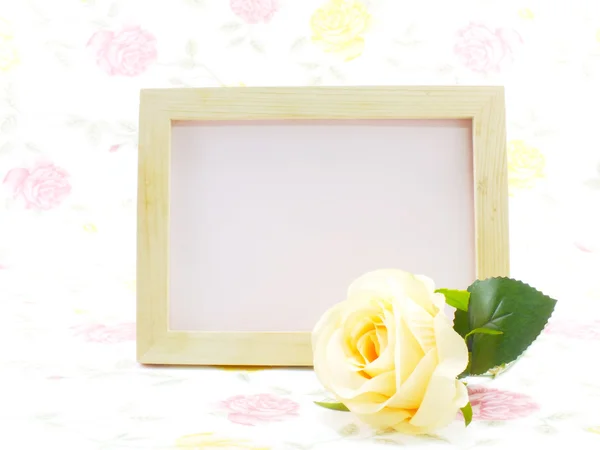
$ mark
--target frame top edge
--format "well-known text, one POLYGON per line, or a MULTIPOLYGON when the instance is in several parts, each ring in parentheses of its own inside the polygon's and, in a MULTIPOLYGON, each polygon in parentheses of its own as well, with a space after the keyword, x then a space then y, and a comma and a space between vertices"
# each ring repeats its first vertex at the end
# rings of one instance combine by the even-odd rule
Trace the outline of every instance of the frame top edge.
POLYGON ((318 91, 344 91, 348 90, 363 91, 425 91, 440 92, 449 91, 489 93, 503 93, 505 89, 503 85, 353 85, 351 86, 228 86, 206 87, 161 88, 144 88, 140 89, 140 94, 171 93, 187 92, 234 91, 301 91, 305 90, 318 91))

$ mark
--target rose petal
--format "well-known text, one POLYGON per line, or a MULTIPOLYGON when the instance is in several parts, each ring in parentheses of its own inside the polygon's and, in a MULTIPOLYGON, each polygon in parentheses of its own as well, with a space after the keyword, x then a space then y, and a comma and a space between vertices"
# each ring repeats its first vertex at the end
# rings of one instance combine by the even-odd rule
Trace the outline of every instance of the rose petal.
POLYGON ((379 344, 380 352, 378 358, 365 366, 364 371, 367 374, 372 377, 376 376, 393 368, 394 360, 394 345, 388 345, 388 331, 387 327, 382 326, 375 329, 379 344))
POLYGON ((502 28, 497 30, 496 34, 501 40, 504 44, 511 47, 515 47, 524 42, 522 37, 515 29, 509 28, 502 28))
POLYGON ((414 371, 400 387, 388 403, 388 406, 396 408, 413 409, 418 409, 425 395, 429 383, 438 363, 437 354, 436 349, 431 349, 419 362, 414 371))
MULTIPOLYGON (((382 400, 373 397, 374 392, 370 392, 364 395, 360 395, 344 404, 355 413, 368 414, 379 413, 388 409, 416 410, 419 406, 424 396, 430 379, 438 363, 435 349, 432 349, 419 363, 412 376, 392 395, 382 400), (367 396, 371 393, 371 397, 367 396)), ((392 374, 388 372, 385 378, 381 378, 380 382, 388 380, 395 381, 392 374)))
POLYGON ((406 318, 402 318, 399 329, 395 332, 401 337, 399 338, 400 346, 395 350, 400 353, 400 358, 402 362, 402 367, 397 369, 399 370, 401 383, 404 383, 411 375, 421 360, 424 358, 425 354, 423 348, 419 342, 415 337, 407 323, 406 318))
POLYGON ((401 424, 406 422, 413 415, 414 411, 401 409, 385 408, 385 409, 375 414, 367 414, 355 413, 360 420, 373 427, 381 430, 389 428, 395 428, 401 424))
MULTIPOLYGON (((394 359, 395 345, 394 337, 396 332, 395 329, 395 322, 394 315, 388 310, 383 311, 382 326, 385 330, 385 342, 379 342, 383 344, 383 350, 377 359, 364 367, 363 371, 372 377, 391 370, 395 367, 394 359)), ((379 333, 383 333, 381 330, 379 333)))
POLYGON ((256 425, 261 419, 253 416, 249 414, 239 413, 228 413, 228 419, 232 422, 243 425, 247 425, 252 426, 256 425))
POLYGON ((437 369, 438 373, 449 378, 455 378, 464 371, 468 363, 468 349, 464 340, 453 328, 451 320, 446 316, 444 312, 440 312, 434 319, 434 326, 438 357, 440 364, 437 369))
POLYGON ((361 294, 366 291, 377 295, 378 297, 383 298, 389 297, 390 291, 390 280, 397 279, 404 280, 409 274, 399 270, 389 269, 384 269, 380 270, 372 271, 361 276, 351 283, 348 289, 348 299, 351 301, 356 298, 361 298, 361 294))
POLYGON ((356 38, 349 42, 348 42, 336 49, 338 51, 343 55, 344 55, 345 61, 349 61, 356 58, 362 54, 364 50, 365 44, 364 39, 360 37, 356 37, 356 38))
POLYGON ((434 322, 439 363, 432 376, 421 404, 417 412, 410 422, 413 426, 422 427, 431 427, 440 428, 450 423, 456 415, 459 409, 468 402, 468 394, 464 385, 455 378, 465 369, 468 362, 468 351, 465 343, 461 336, 453 330, 448 318, 442 312, 435 317, 434 322))
POLYGON ((401 301, 399 302, 394 302, 393 306, 394 320, 394 330, 393 339, 395 343, 394 350, 395 386, 394 387, 396 391, 400 388, 401 382, 401 375, 403 368, 404 363, 401 358, 401 353, 400 351, 402 343, 401 341, 402 337, 402 334, 400 330, 402 326, 401 318, 402 316, 402 311, 400 305, 401 301))
POLYGON ((394 393, 394 387, 395 375, 392 370, 366 381, 361 388, 351 392, 343 392, 343 394, 352 394, 347 396, 341 395, 339 399, 351 412, 358 414, 373 414, 378 413, 385 409, 394 393))
POLYGON ((389 372, 369 379, 360 374, 358 369, 349 364, 346 357, 343 352, 343 333, 338 329, 333 335, 327 346, 327 351, 326 356, 329 369, 329 381, 332 391, 339 396, 346 399, 351 399, 362 393, 371 392, 376 392, 390 397, 395 391, 395 384, 389 382, 389 372))
POLYGON ((373 329, 364 334, 358 339, 356 347, 361 357, 365 362, 367 364, 377 359, 378 355, 378 350, 379 346, 377 342, 376 332, 374 328, 373 329))
MULTIPOLYGON (((381 319, 379 318, 380 310, 375 308, 368 304, 365 308, 356 306, 359 308, 343 318, 343 333, 346 338, 344 348, 348 351, 357 349, 358 341, 367 333, 375 330, 375 322, 381 323, 381 319)), ((347 356, 353 356, 357 363, 363 367, 368 362, 357 353, 354 355, 347 354, 347 356)))
POLYGON ((104 30, 95 32, 88 41, 86 46, 90 46, 95 48, 99 48, 104 46, 114 37, 114 33, 110 31, 104 30))
POLYGON ((340 303, 327 310, 314 327, 311 337, 312 341, 313 355, 313 363, 315 374, 323 386, 327 389, 331 390, 330 385, 329 361, 327 359, 328 344, 331 340, 333 333, 342 325, 342 313, 344 304, 340 303))
POLYGON ((437 308, 431 301, 434 289, 434 282, 423 276, 416 276, 412 274, 401 270, 389 269, 383 269, 366 273, 354 281, 350 286, 348 290, 348 297, 349 301, 364 301, 365 297, 373 297, 387 299, 393 298, 400 299, 404 297, 409 297, 422 308, 432 316, 437 313, 437 308))
POLYGON ((405 324, 421 347, 424 354, 436 346, 436 340, 434 330, 434 322, 431 315, 419 305, 410 299, 402 302, 402 310, 401 314, 405 317, 405 324))
POLYGON ((443 294, 435 293, 435 289, 436 289, 434 281, 430 278, 426 276, 417 274, 415 277, 424 284, 429 295, 429 298, 435 306, 439 309, 444 309, 445 305, 445 298, 443 294))
POLYGON ((2 183, 6 185, 11 189, 15 195, 21 192, 23 184, 27 178, 30 174, 29 170, 22 168, 14 168, 9 171, 6 175, 2 183))
POLYGON ((422 402, 417 412, 410 421, 410 424, 419 427, 427 427, 434 429, 444 427, 453 421, 458 411, 468 400, 468 394, 465 402, 459 406, 458 404, 464 397, 461 391, 466 391, 466 387, 459 381, 442 376, 434 372, 422 402))

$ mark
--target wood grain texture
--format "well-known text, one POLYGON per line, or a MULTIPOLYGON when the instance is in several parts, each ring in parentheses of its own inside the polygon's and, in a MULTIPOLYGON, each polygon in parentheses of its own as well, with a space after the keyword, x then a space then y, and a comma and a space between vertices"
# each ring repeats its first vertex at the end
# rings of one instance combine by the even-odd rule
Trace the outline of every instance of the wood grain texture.
POLYGON ((502 90, 494 94, 483 104, 481 109, 473 118, 473 146, 474 158, 476 255, 477 277, 509 276, 508 190, 505 112, 504 94, 502 90))
POLYGON ((478 278, 509 275, 508 206, 504 91, 502 87, 436 86, 384 86, 380 87, 321 87, 257 88, 240 87, 197 89, 142 89, 140 103, 139 164, 138 177, 137 290, 137 360, 144 364, 312 366, 311 333, 287 333, 267 332, 245 333, 188 331, 169 331, 168 309, 169 299, 169 204, 171 133, 172 122, 208 120, 355 119, 472 119, 474 171, 476 267, 478 278))
POLYGON ((138 171, 137 254, 137 279, 136 283, 137 301, 137 352, 138 360, 142 361, 145 354, 161 341, 168 332, 168 269, 169 190, 170 160, 170 135, 171 123, 168 116, 158 110, 156 103, 142 96, 140 108, 138 171))

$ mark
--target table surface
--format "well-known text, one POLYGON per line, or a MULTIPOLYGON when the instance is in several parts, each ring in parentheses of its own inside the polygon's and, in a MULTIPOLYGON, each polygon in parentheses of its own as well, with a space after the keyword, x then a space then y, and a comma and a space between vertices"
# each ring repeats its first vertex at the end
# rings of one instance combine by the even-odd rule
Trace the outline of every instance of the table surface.
POLYGON ((426 448, 524 448, 528 444, 543 447, 577 443, 579 449, 597 449, 600 445, 600 379, 597 374, 597 357, 600 353, 600 322, 595 320, 576 322, 556 318, 516 365, 494 379, 486 378, 471 380, 470 389, 474 412, 474 422, 465 430, 459 417, 451 426, 435 435, 416 437, 376 431, 361 423, 350 413, 324 410, 312 402, 329 399, 311 369, 270 369, 143 367, 135 362, 134 323, 126 323, 64 327, 55 311, 52 322, 47 319, 52 307, 22 300, 4 302, 8 312, 1 318, 0 395, 1 448, 22 449, 52 448, 103 449, 199 449, 210 448, 259 449, 329 449, 378 448, 384 445, 426 448))

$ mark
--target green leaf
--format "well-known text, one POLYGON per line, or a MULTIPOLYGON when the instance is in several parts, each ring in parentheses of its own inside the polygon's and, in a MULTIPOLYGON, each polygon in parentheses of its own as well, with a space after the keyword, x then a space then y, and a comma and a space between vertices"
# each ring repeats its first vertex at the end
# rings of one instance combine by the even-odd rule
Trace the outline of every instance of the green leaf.
POLYGON ((479 334, 498 335, 502 335, 503 333, 502 331, 493 329, 485 328, 477 328, 470 331, 466 334, 465 339, 474 334, 479 334))
POLYGON ((317 402, 315 401, 314 403, 324 408, 333 410, 340 411, 348 412, 349 410, 344 404, 337 402, 317 402))
POLYGON ((469 317, 468 312, 463 311, 459 309, 456 309, 454 317, 454 323, 453 328, 461 337, 465 338, 470 330, 469 325, 469 317))
POLYGON ((468 345, 471 352, 470 365, 470 375, 477 375, 482 374, 493 368, 516 360, 533 342, 539 335, 544 328, 554 309, 556 301, 548 296, 525 283, 514 279, 498 277, 475 281, 468 289, 471 295, 469 303, 468 318, 469 331, 484 328, 503 332, 503 338, 499 339, 491 334, 476 333, 469 337, 468 345))
POLYGON ((261 42, 253 40, 253 41, 250 42, 250 44, 253 48, 255 50, 259 53, 264 53, 265 49, 263 44, 261 42))
POLYGON ((462 409, 461 407, 461 411, 462 413, 464 418, 465 426, 466 427, 471 423, 473 414, 472 407, 469 401, 462 409))
POLYGON ((459 290, 443 289, 438 289, 434 292, 438 293, 442 293, 446 299, 446 303, 450 306, 463 311, 468 311, 468 307, 470 294, 468 291, 459 290))

